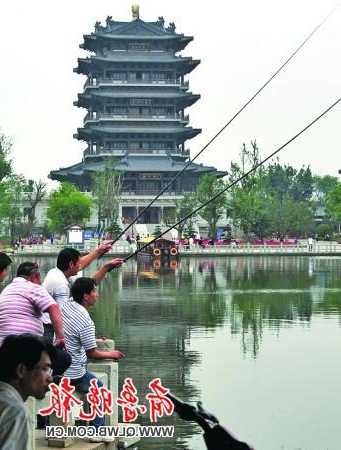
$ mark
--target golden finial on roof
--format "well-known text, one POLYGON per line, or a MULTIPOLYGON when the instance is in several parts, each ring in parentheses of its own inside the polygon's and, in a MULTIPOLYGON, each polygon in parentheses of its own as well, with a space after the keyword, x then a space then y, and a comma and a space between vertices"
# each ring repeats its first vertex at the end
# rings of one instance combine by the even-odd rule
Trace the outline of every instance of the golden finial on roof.
POLYGON ((139 14, 140 6, 137 4, 133 4, 131 8, 132 12, 133 20, 139 19, 139 14))

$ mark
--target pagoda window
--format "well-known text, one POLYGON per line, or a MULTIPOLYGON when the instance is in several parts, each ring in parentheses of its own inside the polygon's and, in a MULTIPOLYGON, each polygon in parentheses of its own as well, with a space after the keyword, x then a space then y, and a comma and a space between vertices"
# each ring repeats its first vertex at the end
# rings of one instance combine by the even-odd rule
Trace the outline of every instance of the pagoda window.
POLYGON ((130 50, 139 51, 146 51, 150 50, 150 46, 148 43, 134 42, 130 42, 128 46, 129 51, 130 50))
POLYGON ((151 105, 151 99, 130 99, 130 105, 135 106, 146 106, 151 105))
POLYGON ((127 75, 126 72, 108 71, 106 73, 106 77, 113 80, 125 80, 127 79, 127 75))
POLYGON ((131 142, 129 148, 132 150, 137 150, 141 147, 139 147, 139 143, 137 142, 131 142))
POLYGON ((152 76, 152 80, 157 81, 161 80, 165 80, 166 78, 166 74, 163 72, 155 72, 151 74, 152 76))
POLYGON ((128 148, 127 142, 121 141, 110 141, 112 142, 107 142, 106 148, 116 150, 120 150, 124 149, 124 150, 128 148))
POLYGON ((133 116, 138 116, 140 111, 140 109, 138 108, 129 108, 129 114, 133 116))
POLYGON ((129 81, 136 81, 136 72, 129 72, 128 77, 129 77, 129 81))
POLYGON ((127 113, 127 108, 123 107, 113 107, 112 109, 112 113, 116 115, 126 115, 127 113))
POLYGON ((156 115, 165 116, 167 114, 167 110, 164 108, 158 107, 160 108, 154 108, 153 113, 156 115))

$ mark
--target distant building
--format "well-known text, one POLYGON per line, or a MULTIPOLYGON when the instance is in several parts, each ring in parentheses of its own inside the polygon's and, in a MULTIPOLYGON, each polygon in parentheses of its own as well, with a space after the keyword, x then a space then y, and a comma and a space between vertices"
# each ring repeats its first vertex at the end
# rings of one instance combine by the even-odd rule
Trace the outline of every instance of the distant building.
MULTIPOLYGON (((163 17, 154 22, 145 22, 139 18, 139 10, 135 6, 132 22, 115 21, 108 16, 104 27, 97 21, 94 32, 84 36, 84 42, 79 47, 93 53, 88 57, 78 59, 78 67, 73 71, 87 76, 83 93, 79 94, 75 106, 87 109, 83 125, 73 137, 87 143, 81 163, 50 172, 50 179, 72 182, 85 192, 90 190, 92 174, 105 169, 107 158, 116 158, 115 167, 123 176, 120 210, 120 216, 129 222, 186 164, 190 156, 190 151, 184 144, 202 131, 189 126, 189 117, 184 111, 201 97, 190 92, 185 76, 198 66, 201 61, 178 55, 194 38, 177 33, 173 22, 166 27, 163 17)), ((212 167, 191 163, 185 172, 143 216, 139 222, 147 224, 161 223, 167 208, 174 208, 175 201, 185 193, 195 191, 202 174, 226 175, 212 167)))

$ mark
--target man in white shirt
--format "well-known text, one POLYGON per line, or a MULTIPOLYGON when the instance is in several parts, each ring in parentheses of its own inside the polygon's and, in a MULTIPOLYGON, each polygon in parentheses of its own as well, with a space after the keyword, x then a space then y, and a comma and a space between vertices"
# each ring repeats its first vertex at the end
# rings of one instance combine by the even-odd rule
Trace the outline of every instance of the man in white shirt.
MULTIPOLYGON (((59 254, 57 258, 57 266, 48 272, 44 280, 43 285, 45 288, 58 304, 62 308, 65 302, 68 302, 70 297, 70 289, 73 279, 78 273, 89 265, 96 259, 102 256, 110 250, 112 245, 112 241, 105 241, 92 252, 82 257, 78 250, 71 248, 64 248, 59 254)), ((125 261, 121 258, 115 258, 103 264, 91 277, 98 283, 103 279, 108 271, 115 267, 118 267, 125 261)), ((48 317, 44 314, 43 318, 44 326, 44 336, 51 342, 53 339, 53 328, 48 317)))
POLYGON ((3 363, 0 366, 0 450, 31 450, 32 446, 31 444, 32 440, 31 435, 33 427, 28 411, 24 403, 29 396, 33 396, 37 399, 43 399, 52 381, 52 371, 51 367, 55 352, 52 345, 48 344, 44 339, 38 336, 27 334, 7 336, 0 348, 0 359, 3 363))

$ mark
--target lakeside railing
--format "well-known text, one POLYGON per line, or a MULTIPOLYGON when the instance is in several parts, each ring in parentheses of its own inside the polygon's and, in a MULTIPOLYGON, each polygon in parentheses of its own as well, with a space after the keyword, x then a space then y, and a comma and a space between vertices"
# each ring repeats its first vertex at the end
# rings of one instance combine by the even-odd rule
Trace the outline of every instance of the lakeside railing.
POLYGON ((309 253, 316 254, 341 254, 341 244, 333 243, 328 244, 315 244, 311 247, 305 244, 287 245, 254 245, 250 244, 236 245, 211 245, 204 247, 198 245, 186 246, 179 246, 179 254, 183 255, 200 254, 212 255, 231 254, 279 254, 277 253, 286 254, 305 254, 309 253))
MULTIPOLYGON (((316 254, 341 254, 341 244, 330 242, 332 243, 314 244, 311 248, 307 245, 300 243, 296 245, 258 245, 246 244, 234 246, 235 245, 210 245, 203 248, 197 244, 189 246, 183 245, 179 245, 179 254, 184 256, 197 255, 206 255, 217 256, 221 255, 265 254, 305 254, 309 253, 316 254)), ((15 251, 16 256, 33 254, 46 255, 56 254, 66 246, 72 246, 69 244, 35 244, 33 245, 25 245, 23 249, 21 248, 15 251)), ((121 241, 114 245, 112 249, 107 255, 127 255, 135 251, 136 246, 130 245, 125 241, 121 241)), ((87 241, 82 245, 71 245, 74 247, 86 252, 93 250, 97 245, 97 239, 91 241, 87 241)))

